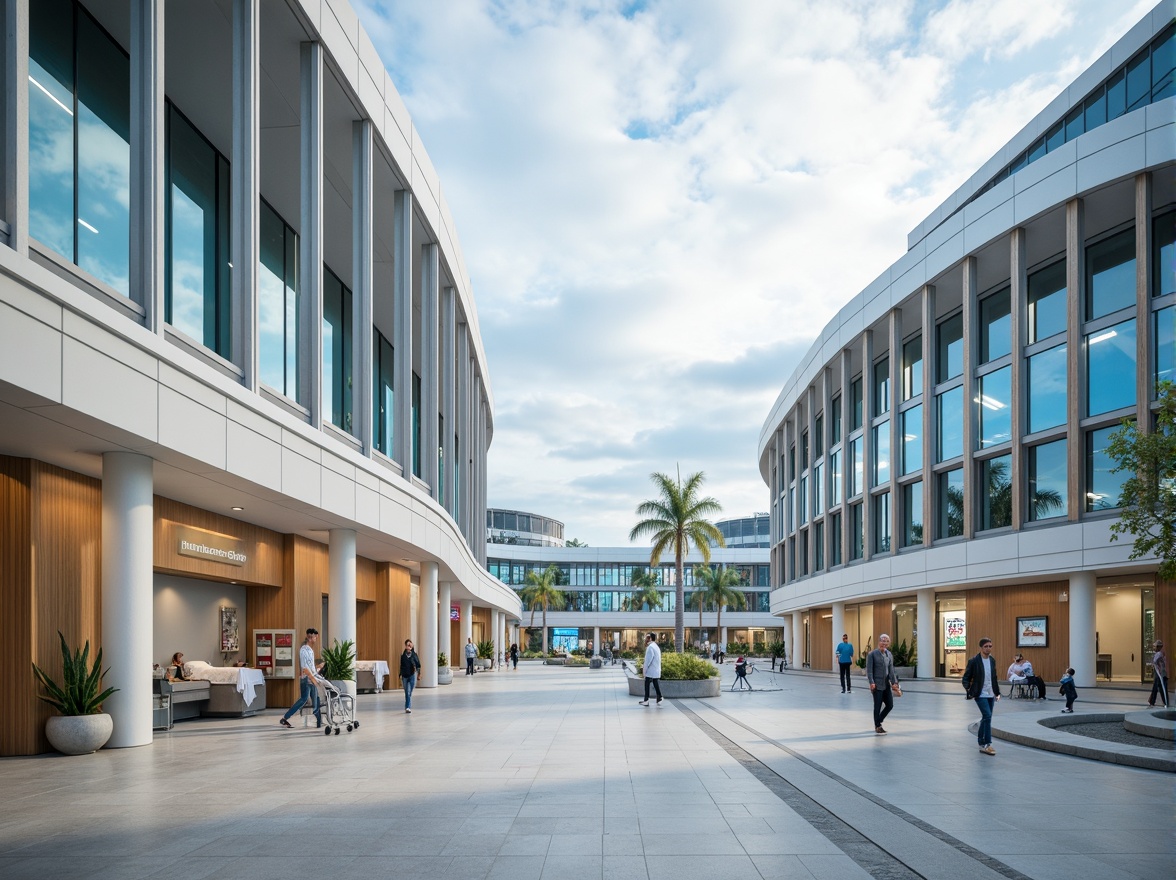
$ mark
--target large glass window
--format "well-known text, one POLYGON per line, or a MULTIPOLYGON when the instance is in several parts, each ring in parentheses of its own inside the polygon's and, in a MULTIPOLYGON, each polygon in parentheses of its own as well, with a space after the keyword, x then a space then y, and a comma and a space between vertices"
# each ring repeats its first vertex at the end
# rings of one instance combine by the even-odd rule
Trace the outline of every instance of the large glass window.
MULTIPOLYGON (((374 339, 373 351, 374 395, 373 407, 374 421, 373 441, 375 448, 388 457, 392 457, 394 445, 395 388, 394 377, 394 348, 379 330, 373 329, 374 339)), ((461 460, 455 457, 455 461, 461 460)))
POLYGON ((874 535, 873 548, 873 553, 889 553, 891 546, 890 493, 886 492, 872 497, 872 530, 874 535))
POLYGON ((1176 381, 1176 306, 1159 310, 1154 313, 1154 334, 1155 386, 1164 381, 1176 381))
POLYGON ((1067 347, 1064 343, 1028 358, 1028 372, 1027 380, 1028 402, 1028 432, 1033 433, 1066 423, 1068 386, 1067 377, 1067 347))
POLYGON ((1066 264, 1064 258, 1030 275, 1028 279, 1028 342, 1031 344, 1065 331, 1067 322, 1066 313, 1066 264))
POLYGON ((231 311, 229 249, 229 164, 177 109, 168 104, 167 140, 165 320, 179 331, 225 358, 231 358, 231 311))
POLYGON ((890 407, 890 386, 889 359, 887 358, 874 364, 873 371, 873 416, 878 416, 889 411, 890 407))
POLYGON ((922 394, 923 376, 922 353, 922 337, 916 337, 903 345, 902 375, 902 399, 905 401, 922 394))
POLYGON ((816 464, 813 469, 812 504, 813 516, 820 516, 824 511, 823 472, 823 464, 816 464))
POLYGON ((863 395, 862 380, 860 376, 852 381, 850 388, 851 399, 850 403, 851 415, 851 431, 856 430, 862 426, 863 422, 863 395))
POLYGON ((980 436, 979 447, 986 448, 1008 442, 1011 437, 1011 415, 1012 411, 1011 382, 1011 367, 1005 367, 980 377, 978 403, 980 436))
POLYGON ((831 453, 829 458, 830 478, 830 504, 837 505, 841 503, 843 499, 842 490, 842 476, 841 469, 842 463, 841 454, 841 450, 836 450, 831 453))
POLYGON ((841 396, 837 395, 832 398, 831 405, 831 443, 836 444, 840 442, 842 438, 842 417, 841 396))
POLYGON ((799 521, 802 525, 808 521, 807 484, 808 476, 802 475, 799 481, 797 498, 799 521))
POLYGON ((1135 242, 1134 229, 1128 229, 1097 243, 1088 246, 1086 252, 1086 320, 1091 320, 1135 305, 1135 242))
POLYGON ((813 459, 819 459, 824 453, 824 420, 823 413, 818 413, 814 419, 813 438, 813 459))
POLYGON ((1006 527, 1012 524, 1011 455, 1006 455, 991 459, 980 462, 980 530, 985 530, 1006 527))
POLYGON ((872 438, 872 476, 873 480, 872 485, 877 486, 887 483, 890 478, 890 423, 886 421, 874 427, 872 438))
POLYGON ((814 571, 820 571, 824 569, 824 521, 815 523, 813 531, 814 551, 814 571))
POLYGON ((258 303, 258 351, 260 379, 263 384, 291 399, 298 399, 298 342, 299 330, 298 235, 263 199, 260 204, 259 226, 260 230, 259 241, 260 249, 258 303))
POLYGON ((129 58, 84 10, 65 0, 40 0, 29 4, 29 222, 31 235, 124 296, 129 295, 129 123, 129 58))
POLYGON ((1006 288, 980 301, 979 307, 980 332, 979 343, 980 364, 994 360, 1009 354, 1011 350, 1011 333, 1010 290, 1006 288))
POLYGON ((1153 286, 1153 296, 1160 297, 1176 292, 1176 211, 1171 211, 1156 218, 1153 223, 1153 261, 1154 265, 1153 286))
POLYGON ((1090 512, 1118 508, 1123 483, 1130 477, 1126 471, 1111 473, 1117 464, 1107 451, 1111 435, 1120 428, 1119 424, 1088 432, 1087 436, 1086 457, 1086 488, 1085 511, 1090 512))
POLYGON ((1087 355, 1087 415, 1094 415, 1132 406, 1135 402, 1136 335, 1134 318, 1088 335, 1086 339, 1087 355))
POLYGON ((938 524, 937 537, 942 538, 956 537, 963 535, 964 521, 964 482, 962 469, 956 469, 941 473, 937 476, 937 498, 938 524))
POLYGON ((963 327, 962 314, 958 314, 938 324, 937 330, 936 351, 936 381, 942 383, 962 374, 963 368, 963 327))
POLYGON ((809 434, 807 430, 801 433, 800 444, 800 469, 803 471, 808 469, 809 465, 809 434))
POLYGON ((922 404, 904 410, 901 416, 902 446, 901 475, 906 475, 921 470, 923 453, 922 432, 922 404))
POLYGON ((330 269, 324 266, 323 279, 323 355, 322 380, 323 414, 329 416, 331 423, 348 432, 352 432, 352 293, 330 269))
POLYGON ((842 544, 841 517, 841 513, 834 513, 830 519, 830 553, 831 565, 836 566, 841 565, 843 561, 842 544))
POLYGON ((963 455, 963 387, 957 387, 937 395, 936 417, 937 421, 937 461, 945 461, 963 455))
POLYGON ((850 507, 851 522, 850 547, 850 554, 851 560, 859 560, 863 558, 864 552, 863 511, 863 503, 858 503, 850 507))
POLYGON ((850 441, 850 450, 849 497, 854 497, 862 492, 864 484, 863 439, 859 436, 850 441))
POLYGON ((422 458, 421 454, 422 446, 422 384, 421 377, 414 371, 412 375, 412 473, 419 478, 422 474, 422 458))
POLYGON ((1067 512, 1067 473, 1066 438, 1050 442, 1028 449, 1028 518, 1032 521, 1065 516, 1067 512))
POLYGON ((923 484, 920 480, 903 486, 903 548, 923 544, 923 484))

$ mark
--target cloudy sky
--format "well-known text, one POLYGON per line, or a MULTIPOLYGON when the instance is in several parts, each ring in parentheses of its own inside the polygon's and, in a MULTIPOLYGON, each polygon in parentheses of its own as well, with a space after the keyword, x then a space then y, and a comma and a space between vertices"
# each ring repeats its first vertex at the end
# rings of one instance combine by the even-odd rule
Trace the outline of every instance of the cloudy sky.
POLYGON ((489 460, 489 504, 544 514, 566 522, 567 534, 597 546, 627 544, 636 505, 651 495, 650 472, 706 472, 705 490, 733 517, 768 508, 768 490, 758 474, 755 444, 769 408, 803 353, 835 311, 904 252, 907 233, 1151 7, 1153 0, 883 0, 565 1, 553 0, 352 0, 412 115, 446 192, 474 286, 495 400, 495 434, 489 460))

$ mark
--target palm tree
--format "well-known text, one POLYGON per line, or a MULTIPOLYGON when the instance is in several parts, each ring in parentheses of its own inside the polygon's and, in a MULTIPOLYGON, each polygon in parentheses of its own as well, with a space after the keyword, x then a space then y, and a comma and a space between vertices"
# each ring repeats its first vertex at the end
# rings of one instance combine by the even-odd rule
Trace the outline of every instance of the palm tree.
MULTIPOLYGON (((981 524, 981 528, 998 528, 1012 524, 1012 483, 1008 476, 1008 464, 1002 461, 993 461, 987 469, 987 487, 989 523, 981 524)), ((1042 519, 1064 507, 1060 493, 1051 489, 1035 489, 1031 485, 1028 500, 1034 520, 1042 519)), ((948 535, 963 535, 964 499, 962 488, 949 487, 946 492, 948 535)))
POLYGON ((662 603, 662 597, 658 575, 652 571, 644 570, 633 574, 630 585, 636 588, 629 599, 629 610, 640 611, 645 605, 649 606, 650 611, 658 610, 662 603))
MULTIPOLYGON (((699 596, 708 604, 714 603, 717 609, 716 629, 721 635, 721 612, 724 605, 730 606, 733 610, 746 608, 746 598, 744 593, 736 588, 743 585, 742 577, 737 569, 721 565, 716 569, 708 565, 695 567, 695 581, 699 589, 695 596, 699 596)), ((700 609, 700 630, 701 628, 701 607, 700 609)))
POLYGON ((529 571, 526 576, 527 585, 520 593, 522 599, 530 606, 531 614, 529 629, 533 629, 534 617, 537 606, 542 606, 542 649, 545 656, 548 649, 547 638, 546 615, 549 607, 559 610, 566 605, 566 595, 556 587, 561 574, 557 565, 551 564, 543 572, 529 571))
POLYGON ((683 561, 693 545, 699 552, 704 563, 709 564, 711 543, 723 548, 725 542, 721 532, 705 518, 721 513, 721 505, 711 497, 699 498, 698 493, 705 476, 703 472, 693 473, 683 485, 679 472, 677 480, 656 471, 650 476, 658 490, 658 498, 640 503, 635 512, 642 518, 630 531, 630 542, 647 536, 653 540, 650 566, 658 566, 663 554, 672 549, 675 557, 675 650, 681 652, 684 647, 684 581, 683 561))

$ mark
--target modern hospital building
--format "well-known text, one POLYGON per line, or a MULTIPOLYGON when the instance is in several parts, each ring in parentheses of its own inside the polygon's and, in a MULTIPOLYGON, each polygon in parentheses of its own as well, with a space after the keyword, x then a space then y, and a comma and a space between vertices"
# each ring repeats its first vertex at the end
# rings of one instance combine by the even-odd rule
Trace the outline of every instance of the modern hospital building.
POLYGON ((991 637, 1003 662, 1021 651, 1048 680, 1072 666, 1078 682, 1150 680, 1150 642, 1176 635, 1176 584, 1158 579, 1156 559, 1130 560, 1131 536, 1112 542, 1121 482, 1107 453, 1108 438, 1126 418, 1151 429, 1159 381, 1176 379, 1176 3, 1164 0, 1086 70, 909 234, 907 252, 842 307, 820 334, 778 396, 759 435, 759 467, 770 496, 772 612, 790 624, 795 663, 830 670, 833 646, 844 632, 862 650, 883 632, 916 646, 918 676, 958 676, 980 637, 991 637))
MULTIPOLYGON (((493 400, 472 290, 442 187, 410 117, 368 36, 346 0, 5 0, 3 169, 0 251, 0 661, 8 680, 0 723, 0 756, 42 753, 48 706, 38 701, 32 663, 60 674, 59 629, 71 646, 102 647, 115 748, 150 744, 153 724, 152 668, 177 651, 220 667, 279 655, 260 633, 296 649, 305 627, 318 627, 324 640, 355 639, 360 659, 394 661, 405 638, 414 638, 424 667, 422 685, 436 685, 438 654, 469 635, 505 643, 508 623, 521 617, 519 598, 485 568, 486 451, 493 435, 493 400)), ((287 707, 296 699, 295 675, 267 678, 265 704, 287 707)))

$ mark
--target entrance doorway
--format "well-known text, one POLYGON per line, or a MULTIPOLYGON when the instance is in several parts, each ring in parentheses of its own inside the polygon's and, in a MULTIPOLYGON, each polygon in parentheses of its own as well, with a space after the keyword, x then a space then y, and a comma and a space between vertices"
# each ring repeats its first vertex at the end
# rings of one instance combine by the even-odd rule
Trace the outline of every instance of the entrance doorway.
POLYGON ((1099 578, 1096 588, 1096 671, 1098 679, 1125 682, 1150 682, 1153 672, 1148 665, 1155 636, 1156 619, 1154 577, 1140 578, 1099 578))
POLYGON ((937 645, 937 677, 962 677, 967 659, 967 631, 966 598, 964 594, 942 594, 937 597, 937 645))

